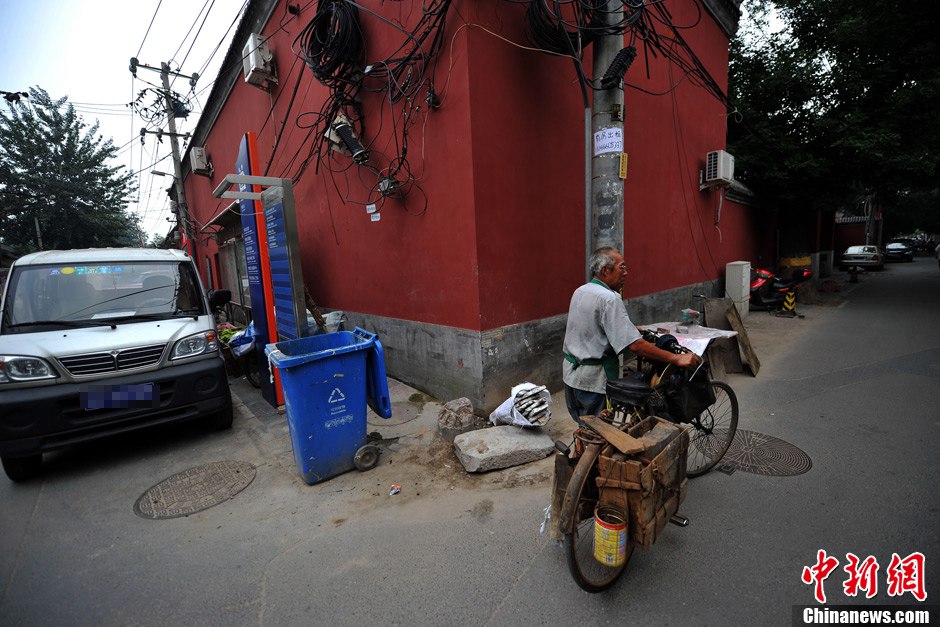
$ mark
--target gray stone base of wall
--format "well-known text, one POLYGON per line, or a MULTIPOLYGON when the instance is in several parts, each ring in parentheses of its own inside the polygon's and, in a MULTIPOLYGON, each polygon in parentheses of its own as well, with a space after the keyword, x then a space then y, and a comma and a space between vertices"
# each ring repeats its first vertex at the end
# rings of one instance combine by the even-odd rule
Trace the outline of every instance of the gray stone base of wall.
MULTIPOLYGON (((554 393, 562 388, 562 350, 567 314, 502 327, 483 332, 346 311, 348 329, 358 326, 378 335, 384 349, 388 375, 446 402, 461 397, 468 397, 478 415, 487 415, 508 397, 513 386, 526 381, 548 386, 554 393)), ((723 281, 696 284, 632 299, 626 302, 631 318, 638 325, 678 319, 682 308, 701 309, 702 301, 697 295, 703 294, 709 297, 723 297, 723 281)))

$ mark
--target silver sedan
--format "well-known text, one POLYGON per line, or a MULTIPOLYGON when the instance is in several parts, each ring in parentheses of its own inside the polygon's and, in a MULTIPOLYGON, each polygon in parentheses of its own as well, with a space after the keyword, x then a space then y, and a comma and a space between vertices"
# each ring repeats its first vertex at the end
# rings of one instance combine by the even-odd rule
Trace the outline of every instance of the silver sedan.
POLYGON ((840 269, 844 270, 853 266, 867 268, 872 268, 880 270, 884 268, 884 258, 878 247, 873 245, 861 245, 857 246, 851 246, 843 253, 840 263, 840 269))

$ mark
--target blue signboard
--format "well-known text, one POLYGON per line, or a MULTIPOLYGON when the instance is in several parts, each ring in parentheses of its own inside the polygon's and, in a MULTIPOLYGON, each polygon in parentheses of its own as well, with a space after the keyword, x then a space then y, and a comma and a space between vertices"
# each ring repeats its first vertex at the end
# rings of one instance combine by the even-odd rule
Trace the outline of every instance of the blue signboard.
MULTIPOLYGON (((262 275, 261 253, 259 243, 255 204, 255 200, 240 200, 239 203, 246 258, 251 307, 256 339, 255 350, 258 359, 262 396, 274 406, 278 406, 277 393, 271 378, 268 361, 264 353, 264 349, 269 337, 269 324, 262 275)), ((242 139, 236 163, 236 173, 243 175, 252 175, 249 145, 249 135, 245 134, 242 139)), ((239 185, 239 191, 252 191, 248 185, 239 185)))
POLYGON ((297 245, 296 228, 294 216, 292 193, 289 180, 285 180, 284 185, 271 187, 262 193, 268 247, 269 265, 271 277, 278 340, 295 339, 306 334, 306 314, 301 274, 298 257, 290 253, 297 245))

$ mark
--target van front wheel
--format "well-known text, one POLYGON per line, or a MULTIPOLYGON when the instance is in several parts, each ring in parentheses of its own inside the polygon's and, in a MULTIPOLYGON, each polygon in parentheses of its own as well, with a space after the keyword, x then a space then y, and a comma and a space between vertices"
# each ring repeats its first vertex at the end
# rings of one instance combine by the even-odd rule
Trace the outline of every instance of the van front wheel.
POLYGON ((17 482, 25 481, 34 477, 40 473, 42 465, 42 454, 35 454, 23 457, 5 457, 0 458, 4 470, 7 475, 12 481, 17 482))
POLYGON ((215 432, 232 428, 234 416, 234 410, 230 391, 229 393, 229 401, 226 408, 212 414, 207 417, 206 422, 207 427, 215 432))

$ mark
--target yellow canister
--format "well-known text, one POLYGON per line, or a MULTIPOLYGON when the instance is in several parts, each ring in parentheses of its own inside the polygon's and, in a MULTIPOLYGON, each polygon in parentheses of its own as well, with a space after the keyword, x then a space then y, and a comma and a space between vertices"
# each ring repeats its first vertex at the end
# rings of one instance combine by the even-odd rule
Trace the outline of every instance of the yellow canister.
POLYGON ((595 511, 594 542, 594 556, 597 561, 608 566, 620 566, 626 561, 627 531, 626 516, 615 508, 598 506, 595 511))

